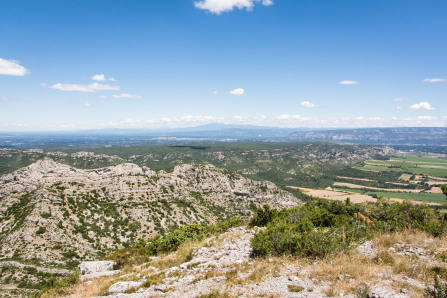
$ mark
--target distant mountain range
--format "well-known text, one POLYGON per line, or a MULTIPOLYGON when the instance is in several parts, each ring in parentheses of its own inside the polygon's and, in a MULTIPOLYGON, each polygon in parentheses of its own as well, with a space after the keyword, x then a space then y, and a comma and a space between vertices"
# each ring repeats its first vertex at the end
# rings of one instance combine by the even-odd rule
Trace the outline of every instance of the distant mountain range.
POLYGON ((333 141, 368 144, 405 145, 447 145, 447 127, 412 127, 390 128, 324 129, 295 128, 268 127, 248 125, 215 124, 184 128, 136 129, 119 129, 115 128, 107 129, 46 132, 0 132, 0 148, 90 148, 109 146, 126 146, 160 144, 190 143, 195 142, 232 141, 333 141))
POLYGON ((404 127, 400 128, 372 128, 350 129, 322 130, 293 132, 288 138, 289 140, 298 141, 336 141, 360 143, 375 144, 397 144, 420 145, 447 145, 447 128, 443 127, 404 127))

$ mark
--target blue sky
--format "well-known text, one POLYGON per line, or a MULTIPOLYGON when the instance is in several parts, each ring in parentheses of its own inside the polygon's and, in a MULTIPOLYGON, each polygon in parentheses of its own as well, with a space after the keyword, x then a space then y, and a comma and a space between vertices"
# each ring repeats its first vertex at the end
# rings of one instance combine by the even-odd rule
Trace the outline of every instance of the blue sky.
POLYGON ((370 0, 152 0, 148 1, 80 0, 0 1, 0 131, 57 130, 119 127, 126 128, 184 127, 216 122, 223 123, 295 127, 446 126, 447 90, 447 1, 370 0))

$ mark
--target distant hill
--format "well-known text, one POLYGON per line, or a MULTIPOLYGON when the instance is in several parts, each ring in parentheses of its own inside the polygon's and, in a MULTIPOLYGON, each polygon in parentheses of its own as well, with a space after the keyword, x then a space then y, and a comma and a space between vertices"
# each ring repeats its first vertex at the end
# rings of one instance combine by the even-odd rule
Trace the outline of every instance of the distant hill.
POLYGON ((403 127, 401 128, 371 128, 349 129, 324 130, 306 131, 293 132, 288 138, 289 140, 298 141, 337 141, 370 144, 395 144, 424 145, 447 145, 447 128, 443 127, 403 127))

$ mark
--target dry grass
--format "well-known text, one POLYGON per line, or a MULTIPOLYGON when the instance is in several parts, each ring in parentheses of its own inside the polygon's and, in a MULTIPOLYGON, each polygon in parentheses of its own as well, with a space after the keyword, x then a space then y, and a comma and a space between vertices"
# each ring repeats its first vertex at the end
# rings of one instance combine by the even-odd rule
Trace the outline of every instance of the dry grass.
POLYGON ((374 238, 374 242, 379 250, 387 250, 398 243, 405 244, 411 244, 423 248, 428 252, 433 254, 436 252, 443 251, 447 252, 447 241, 444 239, 434 238, 427 234, 421 231, 415 230, 409 230, 402 232, 396 232, 389 234, 384 234, 378 235, 374 238))
POLYGON ((79 283, 71 290, 72 294, 68 297, 92 297, 99 296, 103 295, 108 288, 114 283, 117 282, 119 277, 115 276, 104 276, 106 277, 101 277, 91 280, 91 283, 87 283, 87 281, 83 281, 79 283))
MULTIPOLYGON (((394 276, 398 278, 405 276, 409 277, 427 284, 432 284, 435 273, 443 280, 447 280, 447 269, 443 267, 438 267, 431 265, 427 260, 419 258, 415 256, 399 256, 398 254, 390 252, 389 248, 394 246, 398 243, 412 245, 425 249, 427 255, 441 259, 447 256, 447 241, 443 239, 434 238, 425 233, 418 231, 406 231, 389 234, 379 234, 374 237, 374 242, 378 249, 378 256, 374 260, 370 260, 358 253, 354 252, 347 254, 338 254, 319 261, 313 268, 309 276, 322 281, 328 281, 333 284, 327 293, 330 296, 338 296, 341 292, 348 293, 354 293, 363 286, 371 283, 372 281, 380 279, 386 280, 394 276), (382 273, 381 277, 377 276, 377 273, 382 273)), ((393 285, 396 289, 405 288, 409 291, 411 297, 422 297, 424 290, 404 282, 394 282, 393 285)))
POLYGON ((387 266, 380 265, 366 258, 359 254, 339 254, 320 261, 314 265, 314 269, 310 272, 310 277, 319 280, 332 282, 333 286, 329 290, 332 296, 341 291, 348 292, 359 285, 369 282, 375 278, 374 274, 386 270, 387 266))
POLYGON ((183 263, 191 260, 193 256, 194 251, 201 247, 205 245, 205 241, 198 243, 194 243, 190 242, 182 244, 175 253, 167 255, 161 256, 149 265, 162 270, 168 268, 178 266, 183 263))

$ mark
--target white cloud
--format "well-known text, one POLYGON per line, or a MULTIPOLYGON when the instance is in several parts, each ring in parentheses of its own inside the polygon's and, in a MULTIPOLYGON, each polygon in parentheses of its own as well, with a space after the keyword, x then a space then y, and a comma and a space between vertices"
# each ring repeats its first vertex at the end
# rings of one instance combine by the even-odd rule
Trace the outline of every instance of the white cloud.
POLYGON ((212 94, 217 95, 218 93, 218 91, 216 90, 212 92, 214 93, 212 94))
POLYGON ((85 105, 83 106, 89 107, 92 105, 88 102, 87 102, 83 104, 85 105))
POLYGON ((113 78, 109 78, 109 81, 116 82, 117 80, 116 79, 112 77, 113 78))
POLYGON ((358 82, 356 81, 348 80, 344 80, 338 83, 341 85, 349 85, 358 84, 358 82))
POLYGON ((107 84, 93 83, 88 85, 76 84, 67 84, 57 83, 50 86, 49 87, 49 88, 65 91, 90 92, 103 91, 112 90, 116 91, 117 90, 121 90, 120 86, 114 85, 116 86, 114 86, 107 84))
POLYGON ((143 98, 139 95, 136 95, 124 93, 116 95, 113 95, 114 98, 131 98, 138 99, 143 98))
POLYGON ((420 120, 437 120, 437 117, 435 116, 418 116, 417 119, 420 120))
POLYGON ((422 81, 424 82, 435 83, 439 82, 443 82, 447 81, 447 79, 441 78, 427 78, 422 81))
POLYGON ((98 81, 106 81, 106 79, 104 74, 100 74, 92 76, 92 79, 98 81))
POLYGON ((245 9, 248 11, 252 10, 255 4, 260 2, 262 5, 267 6, 273 5, 273 0, 199 0, 194 2, 194 7, 201 9, 206 10, 217 15, 221 14, 223 12, 227 12, 231 11, 235 8, 241 9, 245 9))
POLYGON ((410 108, 410 109, 417 110, 434 110, 435 108, 431 106, 432 105, 428 102, 420 102, 420 103, 412 105, 410 108))
POLYGON ((409 100, 408 98, 394 98, 393 101, 398 102, 409 100))
POLYGON ((308 101, 302 101, 300 105, 307 108, 314 108, 318 106, 308 101))
POLYGON ((400 106, 396 106, 397 111, 398 110, 401 110, 404 109, 400 106))
POLYGON ((229 90, 229 94, 238 96, 242 96, 245 95, 245 90, 242 88, 238 88, 234 89, 230 91, 229 90))
POLYGON ((0 74, 5 75, 19 76, 23 76, 29 73, 29 71, 24 67, 20 65, 17 61, 11 60, 7 60, 0 58, 0 74))

